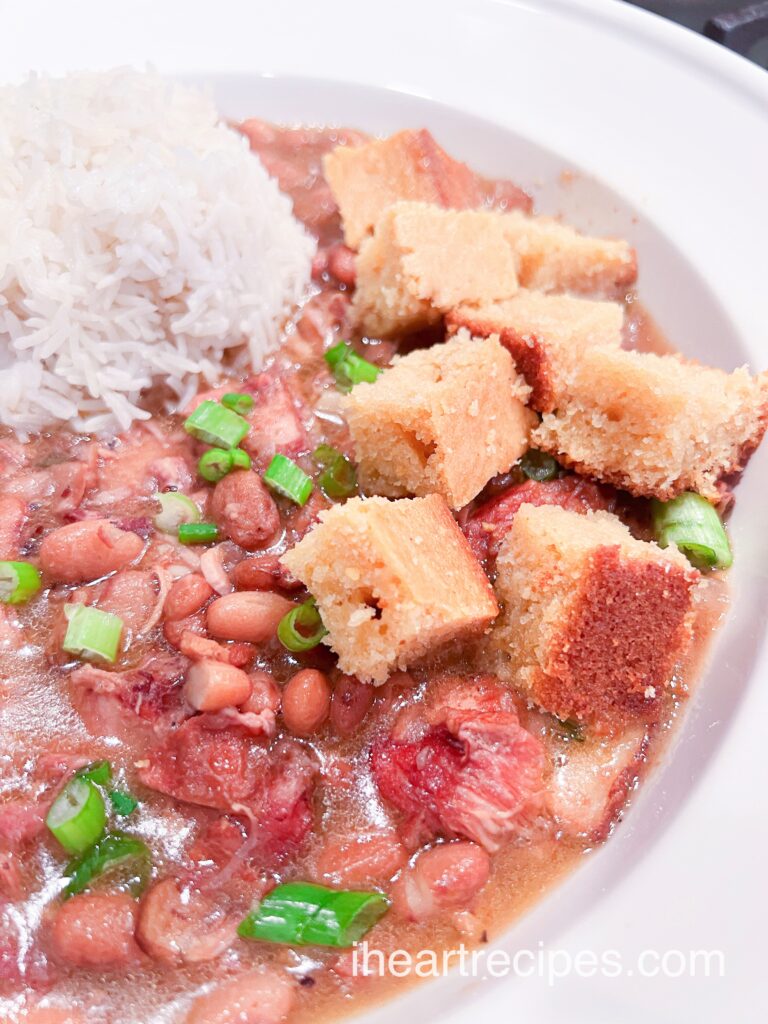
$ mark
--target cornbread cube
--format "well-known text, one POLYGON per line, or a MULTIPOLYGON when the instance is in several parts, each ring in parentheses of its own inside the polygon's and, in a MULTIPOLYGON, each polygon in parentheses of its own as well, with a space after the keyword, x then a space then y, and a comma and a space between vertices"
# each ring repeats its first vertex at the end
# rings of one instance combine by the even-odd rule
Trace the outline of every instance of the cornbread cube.
POLYGON ((365 492, 395 497, 441 493, 451 508, 460 509, 478 494, 492 476, 508 470, 528 448, 530 433, 538 418, 524 405, 530 390, 515 373, 511 357, 495 336, 477 340, 462 330, 453 340, 411 353, 399 359, 373 383, 358 384, 341 404, 355 444, 360 483, 365 492))
POLYGON ((531 217, 517 210, 503 215, 507 239, 516 252, 519 282, 523 287, 545 291, 569 291, 615 295, 637 279, 637 264, 636 253, 626 241, 600 238, 583 235, 571 227, 548 217, 531 217))
POLYGON ((469 167, 450 157, 436 142, 427 130, 405 130, 384 139, 376 139, 357 147, 337 147, 323 158, 323 170, 341 212, 346 244, 355 249, 369 236, 384 210, 400 200, 420 201, 447 208, 466 209, 480 206, 484 198, 480 180, 469 167))
POLYGON ((463 211, 445 210, 422 203, 400 202, 388 208, 377 223, 374 235, 362 244, 357 260, 357 282, 352 311, 357 324, 368 334, 378 337, 419 329, 439 321, 448 310, 465 302, 484 303, 512 296, 517 290, 516 260, 504 234, 504 216, 486 211, 463 211))
POLYGON ((473 335, 482 337, 497 334, 514 359, 516 367, 532 390, 530 404, 539 412, 553 411, 555 394, 562 388, 563 371, 576 363, 585 349, 595 346, 620 347, 624 314, 623 306, 615 302, 592 300, 565 295, 551 295, 522 288, 513 298, 501 302, 479 306, 462 305, 447 315, 446 324, 449 334, 466 327, 473 335))
POLYGON ((721 478, 743 469, 752 451, 757 447, 768 425, 768 372, 753 378, 744 367, 730 373, 682 361, 676 357, 601 348, 585 350, 578 364, 571 367, 555 400, 556 411, 545 415, 532 437, 532 443, 578 471, 625 489, 636 495, 668 500, 685 491, 696 491, 715 503, 721 496, 721 478))
POLYGON ((328 633, 324 641, 338 656, 341 671, 381 685, 394 669, 404 669, 419 657, 449 641, 466 638, 484 631, 499 612, 493 591, 441 496, 432 496, 391 501, 384 498, 353 499, 320 513, 319 522, 296 546, 281 557, 282 564, 305 584, 314 597, 328 633))
POLYGON ((635 539, 617 517, 604 511, 581 514, 556 507, 524 504, 517 513, 499 552, 496 591, 505 609, 494 630, 492 642, 501 651, 514 678, 527 697, 539 707, 565 720, 570 718, 602 725, 628 719, 656 719, 664 689, 689 645, 692 631, 694 590, 699 574, 676 548, 661 550, 657 545, 635 539))

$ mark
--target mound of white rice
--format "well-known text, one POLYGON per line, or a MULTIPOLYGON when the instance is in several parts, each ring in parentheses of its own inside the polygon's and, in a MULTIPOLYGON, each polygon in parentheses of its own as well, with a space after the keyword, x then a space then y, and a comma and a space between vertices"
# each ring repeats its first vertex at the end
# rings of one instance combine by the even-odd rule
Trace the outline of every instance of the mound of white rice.
POLYGON ((147 416, 136 403, 143 388, 166 381, 181 403, 197 389, 201 379, 215 380, 222 352, 247 340, 252 363, 257 369, 277 340, 279 325, 308 284, 314 243, 292 215, 291 205, 237 132, 222 124, 212 103, 199 92, 149 73, 121 70, 100 74, 78 74, 59 79, 32 78, 20 87, 0 87, 0 422, 24 431, 61 423, 84 430, 107 430, 147 416))

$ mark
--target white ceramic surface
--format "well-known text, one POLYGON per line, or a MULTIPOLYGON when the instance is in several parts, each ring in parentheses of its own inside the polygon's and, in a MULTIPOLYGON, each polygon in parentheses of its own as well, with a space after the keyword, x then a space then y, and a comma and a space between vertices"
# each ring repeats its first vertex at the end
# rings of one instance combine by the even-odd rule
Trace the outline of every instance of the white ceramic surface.
MULTIPOLYGON (((108 2, 0 0, 0 77, 14 81, 31 68, 49 71, 151 62, 161 70, 209 81, 227 115, 344 123, 379 132, 409 125, 428 125, 448 149, 489 173, 511 176, 533 191, 540 210, 562 213, 584 228, 626 234, 639 248, 642 298, 681 350, 728 369, 748 359, 755 370, 768 367, 766 311, 768 200, 768 76, 704 40, 614 0, 393 0, 379 3, 297 0, 108 2), (578 172, 566 188, 558 180, 565 168, 578 172)), ((764 527, 768 450, 754 459, 740 488, 732 528, 736 554, 733 610, 712 654, 711 663, 669 757, 642 792, 612 842, 499 941, 503 949, 618 950, 631 971, 617 978, 571 976, 552 985, 540 977, 495 982, 452 978, 430 984, 370 1015, 371 1022, 494 1019, 585 1024, 731 1020, 743 1024, 766 1020, 765 950, 766 887, 764 862, 768 836, 765 754, 768 713, 768 656, 763 643, 768 593, 768 541, 764 527), (631 965, 642 950, 722 950, 725 977, 644 978, 631 965)))

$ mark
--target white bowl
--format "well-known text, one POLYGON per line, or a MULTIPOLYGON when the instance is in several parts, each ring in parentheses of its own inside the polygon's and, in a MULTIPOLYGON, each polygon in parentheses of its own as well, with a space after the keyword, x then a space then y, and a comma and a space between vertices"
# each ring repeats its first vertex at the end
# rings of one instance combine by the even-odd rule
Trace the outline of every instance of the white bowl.
MULTIPOLYGON (((758 371, 768 365, 766 314, 768 191, 764 174, 768 120, 768 76, 714 44, 613 0, 388 0, 375 6, 362 0, 255 0, 192 5, 188 0, 134 0, 127 6, 76 0, 64 4, 29 1, 3 4, 3 78, 18 79, 30 68, 52 71, 133 63, 209 81, 226 115, 347 124, 380 133, 407 126, 428 126, 447 149, 486 173, 510 177, 532 190, 541 211, 562 212, 577 226, 627 236, 639 248, 641 297, 681 351, 729 369, 747 360, 758 371), (558 183, 565 168, 578 172, 569 186, 558 183)), ((768 449, 755 456, 740 488, 731 527, 735 550, 732 611, 674 745, 609 843, 502 938, 499 949, 557 950, 556 966, 581 951, 620 953, 624 967, 618 976, 570 974, 552 984, 546 975, 496 981, 452 977, 422 987, 370 1014, 370 1021, 495 1018, 592 1024, 608 1022, 765 1020, 765 850, 768 843, 768 801, 763 758, 768 710, 768 658, 763 644, 768 593, 768 535, 763 524, 768 449), (724 977, 717 958, 674 977, 665 976, 660 957, 673 974, 699 950, 723 954, 724 977)))

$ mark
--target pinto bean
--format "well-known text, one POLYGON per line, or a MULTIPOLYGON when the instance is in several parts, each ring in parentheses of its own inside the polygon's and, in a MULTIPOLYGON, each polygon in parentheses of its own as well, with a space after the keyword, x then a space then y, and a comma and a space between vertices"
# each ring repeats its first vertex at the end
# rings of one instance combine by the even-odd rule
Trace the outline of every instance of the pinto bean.
POLYGON ((271 592, 249 591, 225 595, 212 602, 207 611, 207 628, 212 635, 219 638, 247 642, 260 643, 274 636, 278 624, 281 618, 295 606, 289 600, 271 592))
POLYGON ((94 893, 77 894, 59 907, 53 920, 50 931, 51 950, 55 959, 62 963, 81 968, 109 969, 123 967, 140 959, 141 952, 134 939, 134 933, 138 908, 136 901, 127 894, 94 893))
POLYGON ((340 735, 350 735, 361 725, 372 705, 374 700, 374 691, 371 685, 361 683, 355 676, 341 675, 334 684, 330 710, 330 719, 333 729, 340 735))
POLYGON ((136 560, 144 549, 144 541, 135 533, 118 528, 105 518, 77 522, 55 529, 43 539, 39 554, 41 568, 48 578, 56 583, 72 583, 89 582, 119 570, 136 560))
POLYGON ((325 673, 312 669, 304 669, 295 674, 284 687, 282 695, 282 714, 286 727, 297 736, 309 736, 316 732, 328 717, 331 698, 331 689, 325 673))
POLYGON ((251 694, 252 686, 251 681, 246 673, 230 664, 214 660, 203 660, 193 664, 188 670, 184 687, 184 694, 189 704, 197 710, 215 712, 227 707, 235 707, 245 702, 251 694))
POLYGON ((188 1014, 185 1024, 278 1024, 286 1020, 294 1005, 296 999, 294 986, 285 976, 269 968, 255 971, 221 984, 212 991, 196 998, 188 1014))
POLYGON ((340 242, 330 248, 328 252, 328 261, 327 265, 329 273, 339 282, 348 286, 354 286, 356 279, 356 252, 340 242))
POLYGON ((277 507, 271 495, 256 473, 248 470, 237 470, 229 474, 216 484, 212 497, 211 508, 213 517, 220 528, 230 539, 248 551, 262 546, 279 529, 280 519, 277 507))
POLYGON ((164 605, 163 613, 165 621, 178 621, 191 615, 200 610, 213 594, 213 589, 203 577, 196 573, 189 573, 175 581, 168 591, 164 605))
POLYGON ((281 565, 279 556, 272 554, 263 554, 244 559, 235 566, 233 572, 233 577, 236 589, 241 590, 269 590, 275 588, 285 590, 294 590, 301 587, 300 581, 294 579, 288 571, 281 565))
POLYGON ((235 937, 238 918, 222 902, 191 887, 184 886, 172 878, 165 878, 152 886, 142 898, 136 930, 136 939, 146 953, 163 963, 176 966, 213 960, 230 946, 235 937))
POLYGON ((394 908, 403 916, 411 920, 424 921, 444 911, 463 910, 470 906, 487 881, 490 873, 490 857, 483 848, 469 841, 459 841, 436 846, 421 853, 396 883, 393 890, 394 908))

